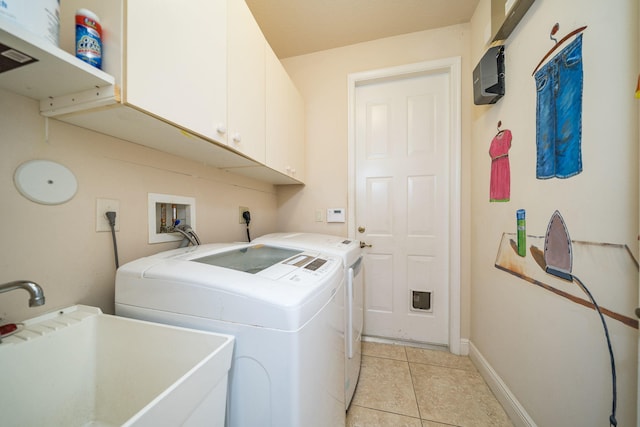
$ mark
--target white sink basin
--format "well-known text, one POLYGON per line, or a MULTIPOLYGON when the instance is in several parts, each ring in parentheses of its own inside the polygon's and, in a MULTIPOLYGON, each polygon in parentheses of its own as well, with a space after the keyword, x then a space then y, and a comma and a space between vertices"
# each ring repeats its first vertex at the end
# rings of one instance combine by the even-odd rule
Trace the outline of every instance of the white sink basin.
POLYGON ((73 306, 68 308, 25 321, 24 328, 15 334, 4 338, 0 346, 0 425, 5 426, 178 426, 223 425, 226 405, 227 375, 230 367, 234 337, 225 335, 157 324, 103 314, 97 307, 73 306))

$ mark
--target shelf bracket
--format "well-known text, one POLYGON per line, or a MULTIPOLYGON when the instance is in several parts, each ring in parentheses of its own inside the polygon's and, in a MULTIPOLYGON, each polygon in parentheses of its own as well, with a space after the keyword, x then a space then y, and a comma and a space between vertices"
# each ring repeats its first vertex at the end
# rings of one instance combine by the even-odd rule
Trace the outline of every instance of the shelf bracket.
POLYGON ((117 85, 107 85, 109 86, 99 87, 67 95, 47 98, 40 101, 40 112, 43 116, 50 117, 57 117, 63 115, 81 111, 85 111, 116 104, 121 102, 120 89, 117 85))

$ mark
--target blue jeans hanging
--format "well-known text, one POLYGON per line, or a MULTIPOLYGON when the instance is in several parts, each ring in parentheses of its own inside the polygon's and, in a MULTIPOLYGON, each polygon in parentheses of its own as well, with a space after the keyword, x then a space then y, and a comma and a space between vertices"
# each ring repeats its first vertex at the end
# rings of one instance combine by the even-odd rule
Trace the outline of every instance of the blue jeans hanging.
POLYGON ((554 177, 567 178, 578 174, 582 171, 581 138, 583 76, 582 53, 582 33, 535 73, 537 96, 536 142, 537 152, 536 177, 540 179, 546 179, 554 177))

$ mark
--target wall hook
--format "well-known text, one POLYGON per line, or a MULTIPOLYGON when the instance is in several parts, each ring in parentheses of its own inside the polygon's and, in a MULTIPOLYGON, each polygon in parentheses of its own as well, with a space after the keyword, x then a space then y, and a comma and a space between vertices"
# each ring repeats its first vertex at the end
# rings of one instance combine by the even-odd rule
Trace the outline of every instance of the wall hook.
POLYGON ((545 54, 533 71, 532 76, 535 75, 536 72, 548 57, 558 48, 565 42, 572 37, 581 32, 585 30, 588 26, 584 26, 577 28, 566 35, 559 41, 552 37, 559 29, 559 25, 557 22, 553 27, 550 34, 550 38, 556 42, 552 48, 545 54))
POLYGON ((554 41, 556 45, 558 43, 557 39, 554 37, 553 37, 559 30, 559 23, 555 23, 551 30, 550 35, 549 34, 550 39, 554 41))

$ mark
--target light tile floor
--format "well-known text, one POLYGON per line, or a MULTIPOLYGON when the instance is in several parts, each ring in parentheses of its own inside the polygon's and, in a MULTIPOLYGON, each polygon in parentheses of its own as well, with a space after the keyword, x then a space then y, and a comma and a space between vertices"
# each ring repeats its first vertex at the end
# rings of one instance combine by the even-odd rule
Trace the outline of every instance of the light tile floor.
POLYGON ((512 423, 468 357, 456 356, 444 351, 370 342, 363 342, 361 371, 359 381, 347 415, 347 427, 443 427, 452 426, 475 427, 511 427, 512 423))

